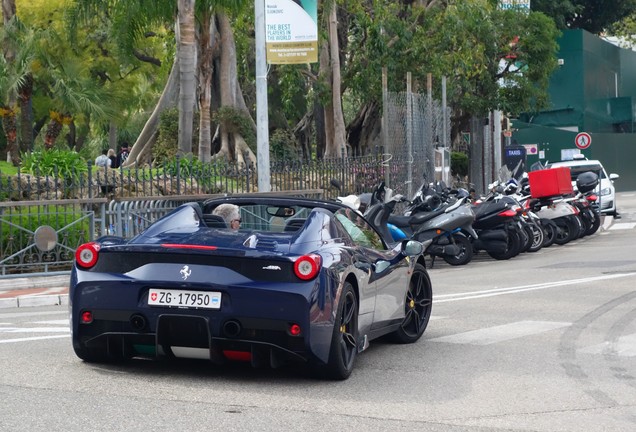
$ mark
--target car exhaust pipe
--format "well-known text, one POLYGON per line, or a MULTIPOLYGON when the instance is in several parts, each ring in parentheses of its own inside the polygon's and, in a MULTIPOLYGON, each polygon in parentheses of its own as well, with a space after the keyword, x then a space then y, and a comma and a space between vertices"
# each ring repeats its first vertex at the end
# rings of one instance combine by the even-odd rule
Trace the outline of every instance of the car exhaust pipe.
POLYGON ((240 333, 242 328, 240 322, 236 320, 227 320, 223 325, 223 333, 228 337, 237 337, 240 333))
POLYGON ((133 328, 138 331, 139 331, 143 330, 146 326, 147 322, 146 318, 144 316, 140 314, 133 314, 130 318, 130 323, 133 328))

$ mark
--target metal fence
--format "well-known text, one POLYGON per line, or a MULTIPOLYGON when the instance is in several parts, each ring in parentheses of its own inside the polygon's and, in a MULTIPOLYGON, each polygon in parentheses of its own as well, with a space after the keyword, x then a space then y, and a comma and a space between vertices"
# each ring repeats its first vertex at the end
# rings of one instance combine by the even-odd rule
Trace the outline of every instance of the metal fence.
MULTIPOLYGON (((185 202, 199 202, 227 194, 211 194, 209 195, 180 195, 150 198, 131 198, 119 200, 108 200, 104 198, 77 200, 65 200, 9 202, 0 202, 0 277, 27 273, 32 274, 47 273, 70 270, 77 247, 103 235, 113 235, 131 238, 142 232, 155 221, 185 202)), ((322 190, 310 190, 278 192, 277 195, 300 196, 322 198, 322 190)))
MULTIPOLYGON (((129 238, 141 232, 157 219, 184 202, 197 201, 216 196, 258 193, 256 166, 237 166, 220 160, 207 164, 183 159, 169 164, 121 169, 98 168, 87 162, 87 169, 51 173, 47 175, 37 173, 12 176, 0 175, 0 276, 24 273, 50 272, 70 269, 76 247, 101 235, 116 235, 129 238)), ((371 155, 310 161, 298 160, 280 160, 270 163, 271 193, 319 196, 327 199, 368 192, 382 180, 395 192, 410 197, 419 187, 423 180, 432 181, 448 168, 449 159, 439 158, 439 144, 449 142, 447 119, 439 103, 426 96, 408 93, 388 93, 385 104, 385 120, 388 128, 383 133, 385 145, 376 147, 371 155)))

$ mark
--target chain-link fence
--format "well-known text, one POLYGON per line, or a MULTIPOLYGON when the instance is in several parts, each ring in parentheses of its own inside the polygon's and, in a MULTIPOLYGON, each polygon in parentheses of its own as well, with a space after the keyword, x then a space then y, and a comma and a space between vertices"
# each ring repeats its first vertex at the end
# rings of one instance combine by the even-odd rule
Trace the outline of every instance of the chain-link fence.
POLYGON ((409 197, 416 191, 424 180, 428 181, 441 180, 448 182, 450 170, 450 155, 449 151, 450 135, 450 114, 447 107, 445 116, 443 106, 439 101, 432 99, 430 94, 425 95, 408 92, 388 92, 385 98, 385 124, 386 129, 383 133, 386 144, 384 149, 383 162, 385 166, 390 167, 393 161, 398 158, 408 161, 404 169, 396 170, 388 170, 386 180, 390 187, 397 190, 402 189, 405 184, 405 192, 409 197))

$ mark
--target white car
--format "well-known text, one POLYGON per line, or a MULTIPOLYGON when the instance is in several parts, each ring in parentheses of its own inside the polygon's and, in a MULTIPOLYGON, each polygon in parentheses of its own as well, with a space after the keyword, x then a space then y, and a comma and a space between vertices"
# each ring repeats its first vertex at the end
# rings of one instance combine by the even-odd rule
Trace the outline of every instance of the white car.
POLYGON ((614 216, 618 215, 616 203, 614 180, 619 178, 618 174, 612 173, 608 175, 600 161, 583 159, 575 158, 577 159, 566 161, 554 162, 546 164, 546 168, 569 167, 571 172, 571 177, 574 187, 578 175, 584 172, 591 171, 598 174, 600 182, 595 191, 599 196, 599 204, 602 212, 614 216))

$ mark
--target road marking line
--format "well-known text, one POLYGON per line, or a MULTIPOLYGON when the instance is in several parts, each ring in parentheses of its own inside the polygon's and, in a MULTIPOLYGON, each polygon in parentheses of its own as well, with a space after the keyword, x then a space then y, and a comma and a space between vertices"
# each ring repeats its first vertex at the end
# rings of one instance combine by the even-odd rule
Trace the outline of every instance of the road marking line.
POLYGON ((615 223, 608 229, 611 230, 618 230, 633 229, 635 226, 636 228, 636 223, 615 223))
POLYGON ((69 325, 69 319, 62 319, 60 320, 38 321, 33 322, 33 324, 42 324, 61 325, 69 325))
POLYGON ((435 304, 440 303, 474 299, 510 294, 536 290, 567 286, 577 284, 628 277, 636 275, 636 272, 606 275, 577 279, 536 284, 514 287, 492 289, 487 290, 448 294, 436 295, 433 300, 435 304))
POLYGON ((571 323, 563 322, 527 321, 521 321, 513 323, 492 327, 445 336, 428 340, 428 341, 460 344, 487 345, 541 333, 560 328, 566 327, 571 325, 571 323))
POLYGON ((66 335, 62 335, 46 336, 34 337, 24 338, 12 339, 4 340, 0 340, 0 344, 7 343, 23 342, 28 341, 32 341, 49 339, 64 338, 70 337, 70 334, 66 335))
POLYGON ((600 344, 594 345, 577 350, 582 353, 595 354, 615 355, 617 356, 632 357, 636 356, 636 334, 629 335, 620 337, 614 342, 607 341, 600 344))
POLYGON ((53 333, 60 332, 70 332, 69 327, 36 327, 32 328, 26 327, 22 327, 20 328, 0 329, 0 332, 5 333, 44 333, 49 332, 53 333))

